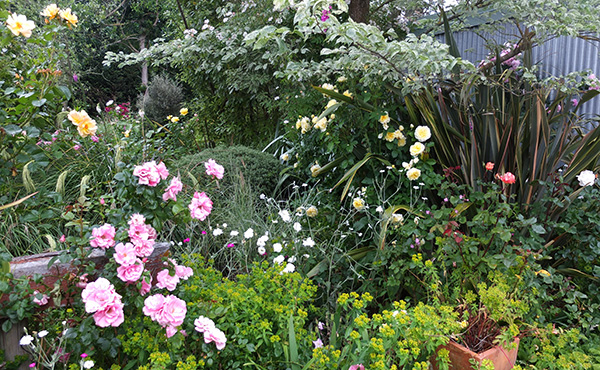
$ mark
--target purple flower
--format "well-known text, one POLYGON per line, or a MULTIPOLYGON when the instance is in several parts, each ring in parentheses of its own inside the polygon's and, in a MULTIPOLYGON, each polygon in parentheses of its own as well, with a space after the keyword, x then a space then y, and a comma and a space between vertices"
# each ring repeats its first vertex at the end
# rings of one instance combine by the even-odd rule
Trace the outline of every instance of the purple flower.
POLYGON ((73 74, 73 78, 74 82, 78 82, 78 76, 75 74, 73 74))
POLYGON ((235 246, 234 243, 230 243, 226 245, 228 246, 226 247, 231 248, 235 246))
POLYGON ((190 242, 190 238, 187 238, 182 241, 185 243, 186 243, 190 242))
POLYGON ((316 349, 317 348, 321 348, 323 347, 323 343, 320 338, 314 341, 313 342, 313 343, 316 349))

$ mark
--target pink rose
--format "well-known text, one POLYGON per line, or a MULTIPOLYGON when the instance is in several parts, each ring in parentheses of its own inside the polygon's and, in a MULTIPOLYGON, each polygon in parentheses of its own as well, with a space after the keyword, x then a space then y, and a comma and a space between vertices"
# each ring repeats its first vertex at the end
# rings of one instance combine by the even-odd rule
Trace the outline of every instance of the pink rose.
POLYGON ((134 168, 133 175, 139 177, 138 184, 142 185, 146 185, 154 187, 160 182, 161 174, 154 160, 150 162, 147 162, 140 166, 137 166, 134 168))
POLYGON ((48 302, 49 296, 45 294, 42 295, 41 299, 38 299, 37 296, 38 294, 42 294, 39 291, 35 290, 33 294, 33 302, 39 305, 40 306, 46 305, 48 302))
POLYGON ((196 192, 195 193, 192 200, 188 207, 190 211, 192 218, 198 219, 203 222, 211 212, 213 203, 204 192, 200 193, 196 192))
POLYGON ((136 213, 137 214, 132 214, 128 223, 130 226, 133 225, 144 225, 146 220, 144 216, 136 213))
POLYGON ((224 174, 224 167, 216 163, 213 159, 209 159, 206 163, 205 161, 206 174, 210 176, 216 177, 218 179, 222 179, 224 174))
POLYGON ((204 339, 205 343, 215 342, 216 347, 218 350, 222 350, 225 346, 227 340, 225 334, 219 329, 215 327, 214 327, 210 330, 208 330, 204 332, 204 339))
POLYGON ((63 233, 59 239, 59 242, 64 243, 66 241, 66 237, 63 233))
POLYGON ((129 236, 131 241, 135 248, 135 252, 138 257, 146 257, 152 254, 154 248, 153 248, 157 235, 156 230, 149 225, 136 223, 130 223, 130 227, 128 231, 129 236))
POLYGON ((503 183, 508 184, 514 184, 516 181, 515 175, 510 172, 507 172, 503 175, 498 177, 503 183))
POLYGON ((157 282, 156 286, 161 289, 165 288, 170 291, 173 291, 176 287, 180 280, 179 276, 175 275, 171 276, 168 269, 164 269, 157 274, 157 282))
POLYGON ((494 163, 492 162, 487 162, 485 166, 486 170, 491 171, 492 171, 494 167, 494 163))
POLYGON ((134 264, 128 265, 122 265, 117 268, 117 275, 122 281, 127 282, 135 282, 139 280, 142 275, 144 271, 144 266, 141 260, 137 259, 134 264))
POLYGON ((156 164, 156 169, 161 179, 165 180, 168 178, 169 174, 169 173, 164 163, 162 162, 160 162, 157 166, 156 164))
POLYGON ((178 331, 179 330, 175 327, 170 325, 167 325, 166 330, 166 337, 169 338, 176 334, 178 331))
POLYGON ((170 184, 165 191, 162 197, 165 202, 170 199, 176 201, 176 195, 182 190, 183 186, 182 182, 180 181, 179 177, 173 177, 170 184))
POLYGON ((112 326, 113 327, 117 327, 124 322, 123 303, 119 300, 118 300, 104 310, 96 312, 93 317, 97 326, 104 327, 112 326))
POLYGON ((144 302, 143 313, 147 316, 149 316, 152 320, 156 321, 156 318, 161 312, 165 302, 165 297, 160 294, 156 294, 146 298, 144 302))
POLYGON ((151 290, 152 284, 152 276, 146 276, 148 277, 144 277, 141 282, 140 294, 143 296, 147 294, 151 290))
POLYGON ((173 295, 168 295, 165 299, 164 305, 162 311, 162 318, 167 321, 169 325, 176 327, 182 325, 186 315, 187 311, 187 306, 186 302, 179 298, 173 295))
POLYGON ((116 232, 115 228, 109 224, 105 224, 98 228, 94 228, 92 231, 92 236, 95 238, 90 241, 90 245, 93 247, 98 247, 102 249, 106 249, 114 245, 115 241, 114 240, 116 232))
POLYGON ((136 251, 134 245, 130 243, 119 243, 115 246, 115 250, 114 259, 118 264, 127 266, 131 265, 135 263, 137 258, 136 251))
POLYGON ((189 267, 180 265, 176 265, 175 270, 176 274, 179 278, 183 280, 187 280, 189 277, 193 276, 193 269, 189 267))
POLYGON ((115 292, 114 287, 107 279, 101 277, 92 283, 88 283, 84 290, 82 292, 82 299, 85 304, 85 308, 86 312, 91 313, 104 310, 111 306, 116 302, 120 302, 121 296, 115 292))
POLYGON ((363 370, 365 369, 363 365, 361 364, 354 364, 356 365, 351 365, 348 370, 363 370))
POLYGON ((208 318, 203 316, 199 316, 194 322, 195 328, 195 330, 201 333, 203 333, 206 331, 212 330, 212 328, 215 328, 215 324, 212 320, 208 318))

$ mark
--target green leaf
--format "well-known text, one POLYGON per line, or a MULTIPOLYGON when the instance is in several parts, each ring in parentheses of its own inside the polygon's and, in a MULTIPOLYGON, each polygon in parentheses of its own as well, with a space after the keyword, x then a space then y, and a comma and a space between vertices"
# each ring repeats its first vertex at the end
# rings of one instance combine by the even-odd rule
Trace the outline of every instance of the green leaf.
POLYGON ((47 100, 44 98, 41 99, 32 101, 32 103, 31 104, 36 107, 40 107, 44 105, 45 104, 47 100))
POLYGON ((532 231, 534 231, 536 233, 541 235, 546 233, 546 231, 544 227, 538 224, 534 224, 536 225, 532 225, 532 231))
POLYGON ((6 319, 2 325, 2 330, 5 332, 9 332, 12 327, 12 323, 11 321, 7 319, 7 321, 6 319))
POLYGON ((71 99, 72 95, 70 90, 68 87, 64 86, 60 85, 62 86, 57 86, 57 89, 61 91, 67 100, 67 101, 71 99))
POLYGON ((292 370, 300 370, 300 367, 298 363, 298 349, 296 341, 294 324, 293 315, 290 315, 288 321, 289 343, 289 347, 290 359, 292 370))
POLYGON ((21 127, 18 126, 13 124, 9 124, 9 125, 3 127, 7 134, 14 136, 18 134, 22 131, 21 127))

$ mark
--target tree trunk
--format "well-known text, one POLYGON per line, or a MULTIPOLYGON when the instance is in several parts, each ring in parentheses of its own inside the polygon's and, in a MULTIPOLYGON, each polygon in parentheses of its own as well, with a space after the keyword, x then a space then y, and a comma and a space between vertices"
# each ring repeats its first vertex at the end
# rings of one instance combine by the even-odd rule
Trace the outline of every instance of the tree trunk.
POLYGON ((349 7, 349 15, 351 19, 358 23, 367 23, 369 18, 370 0, 351 0, 349 7))

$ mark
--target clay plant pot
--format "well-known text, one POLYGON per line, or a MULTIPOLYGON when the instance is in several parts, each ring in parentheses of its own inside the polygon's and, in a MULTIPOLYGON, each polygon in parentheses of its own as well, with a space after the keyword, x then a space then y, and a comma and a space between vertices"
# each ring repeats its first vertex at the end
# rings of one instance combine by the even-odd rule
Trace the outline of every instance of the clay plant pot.
MULTIPOLYGON (((510 350, 501 346, 495 346, 481 353, 476 353, 461 345, 451 340, 446 346, 441 346, 436 350, 444 349, 449 350, 450 370, 467 370, 472 369, 471 358, 480 364, 487 359, 492 361, 495 370, 508 370, 513 368, 515 364, 518 350, 519 338, 515 338, 513 345, 509 346, 510 350)), ((439 369, 435 360, 436 359, 432 359, 433 369, 437 370, 439 369)))

